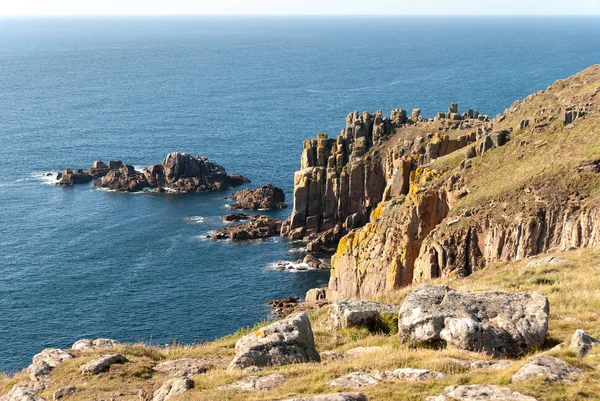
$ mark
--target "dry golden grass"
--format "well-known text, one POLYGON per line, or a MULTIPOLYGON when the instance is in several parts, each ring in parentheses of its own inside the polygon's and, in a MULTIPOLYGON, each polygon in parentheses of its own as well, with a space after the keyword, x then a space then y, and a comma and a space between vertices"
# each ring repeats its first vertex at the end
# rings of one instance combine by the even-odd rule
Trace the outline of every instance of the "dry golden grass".
MULTIPOLYGON (((600 355, 580 359, 567 349, 550 352, 585 370, 586 376, 572 385, 549 383, 538 380, 522 383, 510 383, 510 378, 527 359, 518 360, 505 370, 490 370, 468 371, 451 359, 473 360, 489 358, 484 355, 453 349, 438 350, 423 348, 413 349, 399 343, 397 336, 373 333, 352 329, 337 331, 328 329, 325 323, 327 316, 326 309, 320 309, 311 313, 317 348, 321 351, 334 350, 341 353, 353 347, 378 345, 384 348, 368 354, 336 361, 265 368, 259 375, 282 373, 288 378, 284 384, 270 391, 247 392, 236 390, 221 391, 216 388, 245 376, 242 372, 228 372, 226 368, 234 354, 234 344, 238 338, 253 329, 243 330, 231 336, 206 344, 190 346, 153 347, 140 344, 119 346, 118 351, 124 353, 132 362, 122 365, 115 365, 106 373, 91 377, 81 375, 77 368, 97 355, 81 355, 60 365, 50 374, 51 387, 42 394, 49 399, 54 391, 63 386, 75 385, 78 390, 69 400, 98 400, 102 399, 135 400, 140 387, 155 388, 167 378, 151 370, 152 366, 162 361, 186 357, 204 357, 212 359, 216 368, 207 373, 193 377, 196 386, 193 390, 174 399, 181 400, 278 400, 296 396, 336 392, 337 389, 327 385, 328 381, 353 371, 389 370, 401 367, 423 368, 444 372, 449 376, 440 380, 412 383, 386 380, 376 386, 360 390, 372 401, 403 400, 422 400, 428 395, 437 394, 449 385, 483 383, 503 385, 545 401, 572 400, 600 400, 600 374, 596 368, 600 363, 600 355)), ((458 289, 473 291, 479 290, 538 291, 548 296, 551 305, 550 336, 544 353, 559 342, 567 341, 577 328, 584 329, 594 336, 600 336, 600 250, 579 250, 555 255, 569 260, 568 264, 527 267, 528 260, 494 265, 459 281, 435 280, 436 284, 446 284, 458 289)), ((413 288, 408 287, 389 294, 379 300, 400 304, 413 288)), ((0 388, 5 392, 17 382, 25 378, 26 374, 21 373, 15 377, 0 376, 0 388)))

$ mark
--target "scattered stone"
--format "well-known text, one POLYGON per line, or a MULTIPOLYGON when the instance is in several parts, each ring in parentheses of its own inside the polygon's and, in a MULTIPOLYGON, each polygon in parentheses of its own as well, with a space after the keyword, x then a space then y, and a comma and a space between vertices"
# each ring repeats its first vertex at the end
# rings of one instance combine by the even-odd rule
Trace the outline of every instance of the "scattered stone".
POLYGON ((367 398, 363 394, 359 393, 352 394, 346 393, 338 393, 334 394, 319 395, 310 397, 297 398, 285 400, 286 401, 367 401, 367 398))
POLYGON ((432 285, 421 285, 406 298, 400 310, 399 319, 399 335, 401 340, 415 344, 425 343, 440 347, 450 344, 458 348, 495 355, 520 356, 532 349, 543 346, 548 333, 548 322, 549 306, 547 298, 541 294, 532 292, 520 293, 511 293, 494 291, 480 292, 463 292, 454 290, 446 286, 432 285))
POLYGON ((335 361, 344 359, 344 355, 334 351, 326 351, 320 353, 321 359, 323 361, 335 361))
POLYGON ((333 302, 330 307, 329 314, 329 319, 332 326, 337 329, 352 327, 365 327, 370 330, 374 330, 378 328, 381 322, 383 316, 393 319, 397 316, 399 309, 398 305, 392 305, 368 301, 354 300, 352 299, 333 302))
POLYGON ((460 385, 447 387, 444 392, 436 396, 428 397, 427 396, 426 401, 456 401, 460 400, 465 401, 537 401, 535 398, 524 395, 508 388, 495 385, 477 384, 472 385, 460 385))
POLYGON ((182 358, 180 359, 163 362, 153 367, 154 371, 165 374, 169 376, 190 376, 205 373, 214 366, 211 363, 205 359, 201 358, 182 358))
POLYGON ((553 256, 549 256, 533 260, 527 264, 527 267, 535 267, 547 264, 553 265, 557 264, 561 264, 568 263, 568 260, 567 260, 553 256))
POLYGON ((470 369, 482 369, 501 370, 506 368, 514 362, 510 360, 478 360, 470 362, 470 369))
POLYGON ((597 160, 589 162, 583 164, 576 169, 577 172, 582 173, 593 173, 595 174, 600 173, 600 160, 597 160))
POLYGON ((385 372, 385 377, 391 379, 397 379, 405 381, 424 381, 438 379, 445 377, 444 373, 422 369, 402 368, 389 372, 385 372))
POLYGON ((272 315, 279 317, 284 317, 295 311, 297 307, 300 302, 300 298, 296 296, 291 296, 283 299, 276 300, 270 300, 266 303, 273 308, 272 315))
POLYGON ((57 348, 47 348, 33 357, 33 363, 41 361, 45 362, 50 368, 54 368, 63 362, 67 360, 73 359, 73 356, 67 352, 61 349, 57 348))
POLYGON ((234 200, 234 203, 228 206, 232 209, 259 210, 275 210, 285 208, 288 206, 284 203, 285 199, 285 195, 283 190, 270 184, 268 184, 255 189, 246 189, 236 192, 229 197, 234 200))
POLYGON ((183 393, 193 388, 194 384, 192 380, 187 377, 178 378, 170 379, 161 385, 161 387, 153 393, 152 401, 166 401, 178 394, 183 393))
POLYGON ((113 348, 120 344, 115 340, 103 338, 99 338, 94 340, 84 339, 79 340, 74 343, 70 349, 75 350, 82 352, 92 352, 96 349, 106 349, 113 348))
POLYGON ((221 217, 221 220, 225 222, 234 222, 242 220, 246 220, 250 219, 250 216, 244 213, 231 213, 221 217))
POLYGON ((571 350, 577 353, 580 357, 584 357, 593 347, 600 345, 600 342, 581 329, 577 329, 573 335, 571 341, 570 346, 571 350))
POLYGON ((243 369, 242 372, 246 374, 249 373, 257 373, 262 371, 263 369, 256 366, 250 366, 248 367, 243 369))
POLYGON ((46 399, 33 390, 18 384, 17 383, 7 395, 0 397, 0 401, 46 401, 46 399))
POLYGON ((351 388, 360 388, 373 386, 378 384, 379 380, 375 378, 372 374, 365 372, 353 372, 342 376, 327 383, 327 384, 331 386, 351 388))
POLYGON ((548 355, 539 355, 529 360, 518 372, 513 375, 512 380, 515 381, 520 381, 529 380, 537 377, 541 377, 550 382, 556 382, 569 383, 583 375, 583 371, 558 358, 548 355))
POLYGON ((53 400, 55 401, 60 400, 66 398, 72 394, 76 391, 76 387, 75 386, 71 386, 69 387, 64 387, 60 388, 56 391, 53 394, 53 400))
POLYGON ((120 354, 116 354, 112 355, 106 355, 92 360, 80 367, 80 372, 84 374, 98 374, 108 369, 111 365, 115 364, 119 364, 128 362, 128 359, 124 355, 120 354))
POLYGON ((320 357, 316 350, 310 322, 306 314, 300 313, 271 324, 238 340, 235 346, 236 355, 230 365, 230 369, 242 369, 249 366, 259 366, 282 365, 309 362, 320 362, 320 357))
POLYGON ((370 347, 358 346, 360 347, 353 348, 346 351, 345 354, 347 356, 355 357, 364 355, 365 354, 381 350, 384 347, 378 346, 368 346, 370 347))
POLYGON ((234 382, 230 384, 219 387, 218 389, 221 390, 235 389, 240 390, 247 391, 270 390, 282 384, 286 381, 286 377, 281 374, 273 374, 265 376, 251 376, 243 378, 234 382))
POLYGON ((241 241, 267 238, 280 235, 282 221, 277 219, 272 218, 265 216, 253 216, 245 223, 236 224, 221 228, 215 231, 210 237, 217 240, 225 239, 229 239, 233 241, 241 241))

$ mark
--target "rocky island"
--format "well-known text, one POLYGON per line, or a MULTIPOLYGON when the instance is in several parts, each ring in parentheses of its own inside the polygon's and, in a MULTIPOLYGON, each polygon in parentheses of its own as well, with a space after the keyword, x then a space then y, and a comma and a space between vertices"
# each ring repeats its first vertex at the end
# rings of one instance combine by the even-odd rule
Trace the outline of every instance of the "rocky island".
MULTIPOLYGON (((315 140, 305 142, 300 171, 295 174, 294 206, 290 219, 280 228, 283 236, 307 241, 309 249, 335 248, 328 287, 312 289, 301 304, 294 298, 273 303, 284 317, 206 344, 154 346, 143 344, 121 344, 108 339, 80 340, 67 349, 49 348, 34 356, 28 370, 0 377, 2 401, 83 400, 235 400, 354 401, 420 400, 435 401, 548 401, 597 399, 600 392, 600 330, 598 325, 600 236, 600 68, 599 64, 512 104, 505 112, 491 119, 471 109, 459 114, 457 104, 431 118, 424 118, 416 108, 410 115, 398 108, 387 118, 380 113, 350 113, 341 135, 334 140, 321 133, 315 140)), ((186 189, 190 178, 165 172, 164 166, 150 174, 158 184, 168 179, 186 189)), ((222 185, 228 185, 223 171, 209 169, 222 185)))

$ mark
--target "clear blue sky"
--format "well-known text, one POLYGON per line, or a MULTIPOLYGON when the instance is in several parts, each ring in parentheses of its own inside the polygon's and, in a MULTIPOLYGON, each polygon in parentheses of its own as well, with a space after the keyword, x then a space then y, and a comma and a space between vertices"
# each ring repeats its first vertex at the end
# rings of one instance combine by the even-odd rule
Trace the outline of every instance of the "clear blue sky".
POLYGON ((227 15, 273 15, 338 14, 342 15, 355 14, 385 14, 412 15, 416 14, 437 15, 600 15, 600 0, 0 0, 0 15, 171 15, 175 14, 192 15, 220 14, 227 15))

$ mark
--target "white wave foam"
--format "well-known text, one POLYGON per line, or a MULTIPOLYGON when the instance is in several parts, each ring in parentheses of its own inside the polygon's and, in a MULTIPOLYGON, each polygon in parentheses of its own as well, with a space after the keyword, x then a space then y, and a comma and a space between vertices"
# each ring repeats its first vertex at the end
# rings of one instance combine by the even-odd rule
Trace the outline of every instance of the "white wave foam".
POLYGON ((269 264, 269 268, 276 270, 282 271, 299 272, 303 271, 316 270, 304 263, 299 263, 283 260, 279 261, 273 262, 269 264))
POLYGON ((146 171, 146 167, 145 166, 133 165, 135 171, 142 173, 144 173, 146 171))
POLYGON ((44 172, 33 172, 29 174, 29 177, 18 179, 14 182, 31 181, 29 180, 35 181, 39 181, 45 185, 55 185, 58 181, 56 177, 58 173, 53 171, 46 171, 44 172))
POLYGON ((188 221, 195 223, 200 224, 204 223, 205 219, 204 217, 200 216, 191 216, 184 218, 188 221))

